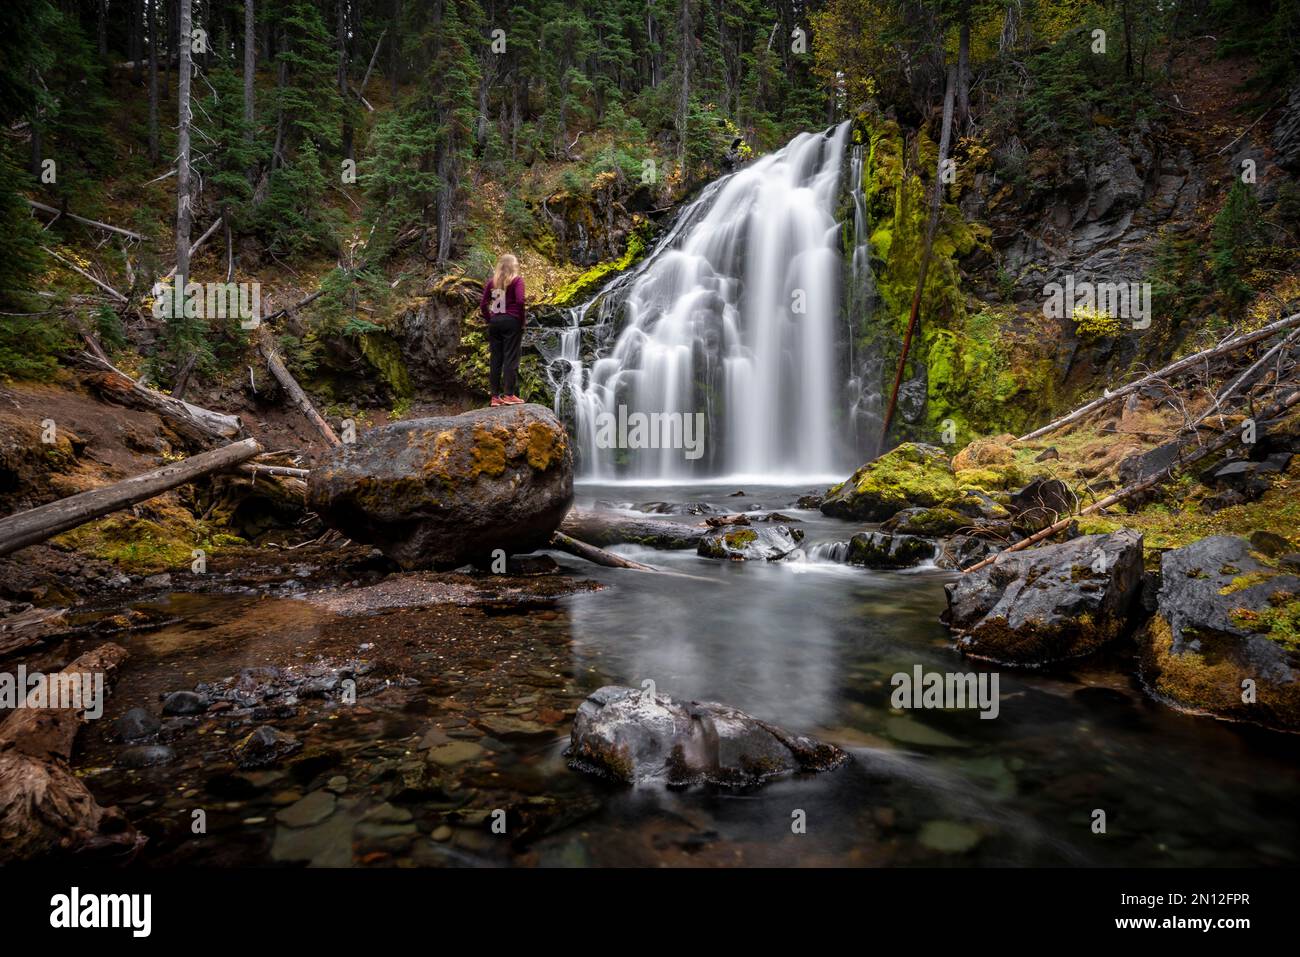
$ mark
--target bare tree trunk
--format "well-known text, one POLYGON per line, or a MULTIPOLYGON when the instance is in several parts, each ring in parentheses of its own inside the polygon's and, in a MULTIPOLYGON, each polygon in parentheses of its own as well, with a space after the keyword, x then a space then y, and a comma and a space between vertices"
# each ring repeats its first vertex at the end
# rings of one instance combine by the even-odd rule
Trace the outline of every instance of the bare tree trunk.
POLYGON ((679 0, 679 67, 680 73, 676 121, 678 137, 678 166, 685 178, 686 148, 689 114, 690 76, 693 33, 691 26, 691 0, 679 0))
POLYGON ((395 105, 399 92, 399 62, 400 46, 399 37, 403 36, 400 26, 401 10, 401 0, 393 0, 393 18, 394 34, 389 46, 388 69, 390 88, 390 97, 395 105))
POLYGON ((143 0, 132 0, 130 25, 128 33, 128 56, 132 63, 132 81, 138 85, 143 81, 143 25, 144 11, 143 0))
POLYGON ((343 155, 349 159, 354 159, 353 148, 353 128, 351 120, 351 107, 348 83, 349 58, 347 45, 346 12, 345 0, 336 0, 338 59, 337 75, 341 106, 343 111, 342 138, 343 155))
POLYGON ((941 212, 944 189, 943 177, 950 147, 957 73, 956 64, 949 67, 945 97, 937 168, 931 191, 929 217, 908 324, 900 354, 893 387, 882 425, 880 447, 884 447, 895 410, 914 333, 919 321, 919 314, 926 279, 932 255, 933 242, 941 212))
MULTIPOLYGON (((255 0, 244 0, 244 42, 243 115, 245 126, 245 142, 250 148, 254 142, 256 49, 255 28, 255 0)), ((251 184, 256 184, 257 170, 251 164, 247 175, 251 184)))
POLYGON ((173 315, 168 318, 175 319, 183 314, 184 291, 190 276, 190 236, 192 221, 190 150, 192 49, 190 39, 192 30, 191 11, 191 0, 179 0, 178 122, 177 157, 177 217, 175 233, 176 259, 176 272, 172 295, 173 315))
POLYGON ((148 91, 149 101, 148 124, 148 153, 151 163, 157 163, 159 159, 158 102, 159 93, 157 53, 158 49, 158 26, 156 10, 158 0, 148 0, 148 31, 149 41, 148 91))
POLYGON ((102 56, 107 55, 107 4, 106 0, 98 0, 97 9, 97 45, 98 53, 102 56))
POLYGON ((968 129, 970 121, 970 45, 971 35, 969 6, 963 5, 959 36, 957 104, 957 127, 964 131, 968 129))

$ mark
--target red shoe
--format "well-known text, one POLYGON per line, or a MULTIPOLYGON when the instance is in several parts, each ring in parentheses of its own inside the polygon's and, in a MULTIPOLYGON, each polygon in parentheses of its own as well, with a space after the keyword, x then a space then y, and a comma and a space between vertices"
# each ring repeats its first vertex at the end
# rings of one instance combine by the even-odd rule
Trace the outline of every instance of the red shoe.
POLYGON ((502 404, 511 405, 524 404, 524 400, 515 395, 508 395, 501 398, 502 404))
POLYGON ((490 401, 490 407, 497 407, 504 404, 507 404, 504 397, 493 395, 490 401))

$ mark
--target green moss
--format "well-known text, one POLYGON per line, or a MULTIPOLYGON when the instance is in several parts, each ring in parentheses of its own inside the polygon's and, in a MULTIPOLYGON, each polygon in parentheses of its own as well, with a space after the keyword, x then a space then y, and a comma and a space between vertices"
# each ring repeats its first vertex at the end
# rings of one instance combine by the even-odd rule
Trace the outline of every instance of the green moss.
POLYGON ((590 297, 600 286, 614 275, 627 269, 642 257, 648 249, 653 231, 652 224, 647 220, 642 220, 630 231, 624 254, 619 258, 598 264, 561 287, 546 301, 550 305, 565 307, 572 306, 590 297))
POLYGON ((1260 570, 1234 577, 1229 584, 1219 590, 1219 594, 1225 596, 1230 595, 1266 582, 1277 576, 1278 572, 1271 570, 1260 570))
POLYGON ((380 332, 369 332, 358 337, 362 354, 377 372, 397 400, 408 400, 413 397, 414 392, 400 347, 389 334, 380 332))
POLYGON ((1238 626, 1261 634, 1285 646, 1288 650, 1300 652, 1300 599, 1292 594, 1279 592, 1277 601, 1267 608, 1257 611, 1246 609, 1234 609, 1230 614, 1230 619, 1238 626))
POLYGON ((905 443, 858 469, 850 479, 830 489, 822 506, 828 514, 867 520, 882 520, 909 506, 930 507, 944 505, 960 496, 959 485, 945 455, 939 450, 911 443, 905 443))

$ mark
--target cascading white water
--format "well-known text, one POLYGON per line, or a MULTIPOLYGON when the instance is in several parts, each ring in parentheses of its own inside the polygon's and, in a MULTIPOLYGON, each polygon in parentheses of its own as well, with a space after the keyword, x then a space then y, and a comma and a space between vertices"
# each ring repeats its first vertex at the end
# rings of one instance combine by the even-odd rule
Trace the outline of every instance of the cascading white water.
POLYGON ((843 275, 836 215, 848 122, 821 134, 802 133, 781 150, 711 184, 682 214, 643 262, 586 307, 573 310, 559 345, 565 371, 556 385, 556 411, 571 417, 584 477, 594 479, 670 480, 729 475, 832 475, 847 465, 836 403, 846 370, 835 352, 843 275), (612 447, 600 424, 619 418, 620 405, 629 419, 635 413, 686 416, 701 412, 704 419, 703 449, 692 461, 681 447, 612 447), (596 359, 586 368, 581 357, 582 333, 594 330, 596 359), (601 344, 602 330, 619 329, 613 344, 601 344))

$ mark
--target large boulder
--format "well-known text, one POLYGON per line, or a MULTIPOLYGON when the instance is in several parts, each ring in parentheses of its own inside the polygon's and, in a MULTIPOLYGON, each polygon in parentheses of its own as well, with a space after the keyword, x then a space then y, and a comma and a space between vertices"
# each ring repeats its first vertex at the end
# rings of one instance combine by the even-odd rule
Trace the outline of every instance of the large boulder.
POLYGON ((1005 554, 996 562, 977 571, 965 573, 957 582, 945 586, 949 602, 944 618, 959 639, 959 648, 974 657, 1012 665, 1042 665, 1084 656, 1121 634, 1143 578, 1143 542, 1140 533, 1124 529, 1111 534, 1085 536, 1061 543, 1005 554))
POLYGON ((959 485, 945 452, 938 447, 916 443, 905 443, 859 468, 847 481, 831 488, 819 508, 827 516, 864 521, 883 521, 908 506, 934 507, 944 505, 960 497, 959 485))
POLYGON ((497 548, 511 555, 544 547, 569 510, 573 497, 573 468, 571 448, 563 426, 548 409, 530 404, 476 410, 459 415, 403 421, 364 433, 357 442, 331 450, 311 472, 308 503, 326 523, 355 540, 374 544, 403 567, 452 567, 470 561, 486 563, 497 548))
POLYGON ((1164 554, 1161 559, 1161 583, 1155 612, 1141 640, 1141 669, 1144 682, 1157 697, 1182 710, 1300 732, 1300 577, 1252 547, 1246 539, 1230 536, 1213 536, 1164 554))
POLYGON ((629 783, 658 781, 673 786, 702 783, 732 786, 754 785, 781 774, 831 770, 848 758, 838 747, 786 731, 723 704, 700 702, 679 702, 667 696, 619 686, 605 686, 591 693, 577 711, 567 755, 574 768, 629 783))

